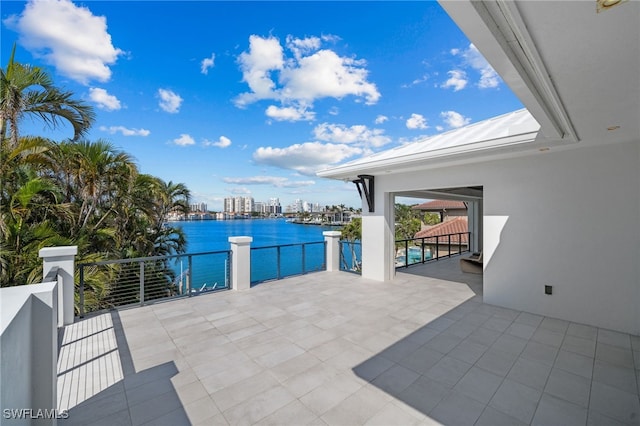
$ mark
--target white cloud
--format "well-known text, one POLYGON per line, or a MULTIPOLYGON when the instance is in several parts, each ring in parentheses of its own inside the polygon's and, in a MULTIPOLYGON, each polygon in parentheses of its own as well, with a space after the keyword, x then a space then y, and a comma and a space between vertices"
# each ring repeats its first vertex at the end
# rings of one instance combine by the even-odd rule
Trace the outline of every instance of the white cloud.
POLYGON ((381 124, 387 121, 388 121, 388 117, 384 115, 378 115, 375 120, 375 124, 381 124))
POLYGON ((297 144, 284 148, 262 147, 258 148, 253 154, 253 158, 256 163, 266 165, 287 169, 294 170, 304 175, 314 175, 316 171, 354 156, 362 154, 366 152, 361 148, 344 144, 326 144, 319 142, 308 142, 301 144, 297 144))
POLYGON ((289 179, 284 177, 268 176, 255 176, 251 177, 240 178, 236 177, 227 177, 223 178, 224 183, 229 183, 245 185, 270 185, 281 188, 296 188, 314 185, 316 181, 310 180, 292 181, 289 179))
POLYGON ((232 143, 230 139, 224 136, 220 136, 220 138, 216 141, 210 141, 205 139, 203 142, 204 147, 205 146, 213 146, 221 148, 225 148, 229 147, 232 143))
POLYGON ((183 101, 183 99, 177 94, 170 90, 160 88, 162 89, 158 89, 158 95, 160 99, 159 105, 162 110, 169 113, 175 113, 179 112, 180 107, 183 101))
POLYGON ((32 53, 36 57, 41 58, 47 63, 55 67, 58 72, 82 84, 88 84, 92 80, 107 82, 112 75, 109 66, 114 64, 123 51, 113 46, 110 34, 107 31, 107 22, 105 16, 96 16, 86 7, 78 7, 68 0, 30 0, 21 15, 12 15, 4 20, 5 25, 19 33, 19 43, 32 53))
MULTIPOLYGON (((274 100, 282 103, 280 110, 269 107, 266 112, 273 114, 272 119, 296 111, 306 111, 311 108, 315 100, 328 97, 339 99, 349 96, 354 96, 368 104, 375 104, 381 96, 375 85, 367 80, 368 74, 365 61, 347 57, 340 57, 333 50, 320 49, 322 42, 329 41, 333 42, 338 39, 331 37, 310 37, 299 39, 288 35, 285 45, 290 54, 285 56, 285 50, 278 39, 271 37, 263 38, 253 34, 249 39, 249 50, 240 54, 238 60, 243 76, 243 81, 248 84, 250 91, 238 95, 234 101, 237 107, 245 107, 249 104, 261 100, 274 100)), ((311 120, 312 115, 302 115, 300 119, 311 120)))
POLYGON ((120 133, 124 136, 145 136, 143 137, 149 136, 151 132, 147 129, 143 129, 127 128, 123 126, 111 126, 107 127, 101 125, 100 130, 111 134, 120 133))
POLYGON ((501 80, 499 76, 478 50, 474 44, 470 44, 467 49, 451 49, 451 54, 455 56, 461 56, 464 60, 466 65, 470 67, 480 74, 480 78, 477 84, 478 87, 482 89, 489 88, 495 88, 500 84, 501 80))
POLYGON ((121 104, 117 97, 109 94, 105 89, 99 88, 89 88, 89 96, 90 100, 97 104, 98 108, 107 110, 108 111, 112 111, 121 109, 121 104))
POLYGON ((211 57, 203 59, 201 62, 201 73, 206 75, 207 74, 209 69, 214 67, 215 59, 215 53, 212 53, 211 57))
POLYGON ((190 135, 186 134, 181 134, 180 137, 173 140, 173 143, 179 146, 187 146, 194 145, 195 141, 190 135))
POLYGON ((443 111, 440 115, 443 119, 446 124, 451 128, 457 128, 462 127, 470 123, 471 119, 467 117, 465 117, 461 114, 455 111, 443 111))
POLYGON ((241 94, 237 97, 235 102, 237 106, 242 107, 261 99, 273 99, 277 98, 275 91, 275 84, 271 79, 270 72, 282 69, 284 66, 284 57, 283 50, 278 39, 273 37, 263 38, 252 34, 249 39, 249 51, 241 53, 238 59, 243 76, 243 81, 247 83, 252 91, 241 94))
POLYGON ((473 44, 470 44, 468 49, 463 52, 463 56, 470 65, 473 68, 480 73, 480 80, 478 83, 478 87, 483 88, 493 88, 498 86, 500 82, 500 78, 496 71, 490 65, 473 44))
POLYGON ((409 119, 407 119, 406 123, 406 127, 410 129, 427 129, 428 127, 426 118, 420 114, 417 114, 413 113, 409 119))
POLYGON ((331 50, 320 50, 312 55, 301 58, 298 62, 296 67, 287 67, 281 73, 281 80, 284 84, 282 91, 283 98, 287 99, 311 102, 317 99, 328 97, 340 99, 348 95, 352 95, 364 98, 366 104, 375 104, 381 96, 374 84, 367 81, 368 71, 363 68, 365 62, 351 58, 341 57, 331 50))
POLYGON ((300 59, 303 54, 309 53, 319 49, 321 46, 321 39, 317 37, 309 37, 302 39, 295 38, 289 34, 286 38, 286 45, 288 49, 292 51, 296 59, 300 59))
POLYGON ((275 119, 277 121, 288 121, 292 122, 304 120, 307 121, 313 120, 315 117, 315 113, 308 111, 303 107, 278 107, 274 105, 270 105, 266 110, 266 115, 271 118, 275 119))
POLYGON ((336 124, 322 123, 314 128, 314 134, 317 139, 323 141, 342 144, 357 144, 363 146, 379 147, 391 142, 391 138, 384 135, 384 130, 380 129, 370 129, 363 125, 355 125, 348 127, 341 124, 336 124))
POLYGON ((238 187, 234 188, 228 189, 230 190, 228 191, 235 195, 247 195, 251 194, 251 192, 248 188, 244 187, 238 187))
POLYGON ((464 89, 468 82, 467 76, 465 71, 456 69, 454 70, 448 71, 449 78, 446 82, 441 85, 442 88, 453 88, 454 91, 458 91, 464 89))
POLYGON ((429 75, 427 74, 425 74, 419 78, 415 79, 410 83, 401 85, 402 88, 409 88, 413 86, 419 85, 429 80, 429 75))

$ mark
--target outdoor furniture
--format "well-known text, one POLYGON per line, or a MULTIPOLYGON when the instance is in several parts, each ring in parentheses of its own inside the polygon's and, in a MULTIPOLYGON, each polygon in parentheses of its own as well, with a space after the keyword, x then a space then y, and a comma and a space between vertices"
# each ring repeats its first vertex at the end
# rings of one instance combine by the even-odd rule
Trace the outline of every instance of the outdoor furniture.
POLYGON ((483 257, 482 252, 478 253, 474 253, 469 257, 460 259, 460 265, 462 272, 478 274, 483 274, 483 257))

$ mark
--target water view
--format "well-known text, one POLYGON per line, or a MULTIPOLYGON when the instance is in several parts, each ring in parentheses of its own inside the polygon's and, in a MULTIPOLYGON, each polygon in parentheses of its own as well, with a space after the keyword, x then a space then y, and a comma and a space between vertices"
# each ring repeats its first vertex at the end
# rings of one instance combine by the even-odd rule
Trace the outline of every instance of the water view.
POLYGON ((187 238, 187 253, 193 253, 224 250, 229 250, 228 238, 234 236, 248 236, 253 237, 252 247, 256 247, 309 242, 323 241, 323 232, 330 230, 339 230, 339 227, 334 227, 311 225, 303 225, 286 222, 285 219, 252 219, 248 220, 211 220, 176 222, 171 222, 172 226, 180 227, 185 233, 187 238))
MULTIPOLYGON (((324 242, 323 232, 329 230, 339 230, 339 227, 294 224, 281 219, 253 219, 251 220, 212 220, 172 222, 172 226, 180 227, 184 232, 188 241, 186 250, 189 254, 221 251, 230 249, 228 238, 234 236, 252 236, 251 281, 255 283, 283 276, 324 269, 324 242), (302 243, 321 243, 319 244, 306 244, 303 249, 302 243), (285 246, 289 244, 296 244, 293 246, 285 246)), ((192 288, 197 291, 212 290, 227 287, 229 265, 226 254, 206 254, 192 257, 192 288)), ((173 265, 178 276, 176 283, 183 293, 187 282, 182 278, 189 268, 184 257, 173 265)))

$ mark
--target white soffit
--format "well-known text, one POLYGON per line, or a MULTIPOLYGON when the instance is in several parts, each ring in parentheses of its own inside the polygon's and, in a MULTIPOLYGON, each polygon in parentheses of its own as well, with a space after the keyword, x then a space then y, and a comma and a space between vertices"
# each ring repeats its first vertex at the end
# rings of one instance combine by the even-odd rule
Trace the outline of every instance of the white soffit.
POLYGON ((328 169, 318 172, 318 176, 342 179, 353 179, 359 174, 365 174, 397 172, 415 170, 434 166, 434 162, 448 161, 455 159, 473 161, 483 154, 495 153, 508 151, 512 152, 530 148, 532 142, 536 142, 540 126, 533 116, 525 109, 516 111, 463 127, 384 151, 328 169))
POLYGON ((580 141, 580 145, 607 144, 640 140, 640 17, 640 1, 621 2, 599 13, 596 0, 581 1, 439 0, 440 4, 482 54, 541 125, 541 132, 551 143, 566 145, 580 141))

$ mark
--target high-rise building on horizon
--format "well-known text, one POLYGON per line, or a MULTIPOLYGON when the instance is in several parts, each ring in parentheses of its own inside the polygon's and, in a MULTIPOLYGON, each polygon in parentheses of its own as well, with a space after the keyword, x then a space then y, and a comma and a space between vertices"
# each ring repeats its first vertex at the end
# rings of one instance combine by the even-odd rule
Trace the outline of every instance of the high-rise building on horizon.
POLYGON ((194 203, 190 204, 189 209, 192 212, 207 212, 207 204, 203 202, 199 203, 194 203))

